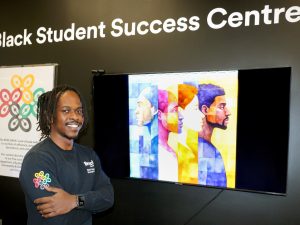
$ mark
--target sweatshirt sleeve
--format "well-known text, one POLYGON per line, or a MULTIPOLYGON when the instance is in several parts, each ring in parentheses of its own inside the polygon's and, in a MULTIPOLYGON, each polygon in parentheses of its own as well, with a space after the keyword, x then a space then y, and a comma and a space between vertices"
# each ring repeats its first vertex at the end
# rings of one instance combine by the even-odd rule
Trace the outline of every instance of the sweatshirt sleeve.
POLYGON ((96 174, 94 182, 93 189, 92 190, 87 192, 88 193, 82 193, 79 195, 83 195, 85 199, 85 201, 83 209, 87 210, 93 213, 96 213, 104 211, 112 207, 114 203, 114 192, 113 187, 108 176, 106 175, 101 166, 100 160, 97 154, 93 151, 92 152, 95 164, 95 172, 96 174))
MULTIPOLYGON (((66 220, 64 216, 57 216, 52 218, 46 219, 41 216, 37 210, 35 205, 33 201, 38 198, 52 195, 54 194, 45 190, 45 186, 51 186, 55 187, 62 188, 57 178, 53 159, 49 155, 42 153, 38 152, 34 152, 26 156, 23 161, 22 166, 20 173, 19 180, 22 188, 25 195, 28 215, 28 223, 35 224, 45 224, 50 225, 65 224, 66 220)), ((87 217, 81 216, 82 220, 87 217)))
POLYGON ((55 168, 53 165, 53 160, 48 155, 38 152, 33 152, 25 157, 23 161, 19 179, 21 186, 25 194, 32 202, 38 198, 52 195, 53 193, 46 191, 45 187, 50 185, 55 187, 62 188, 58 181, 56 174, 55 168))

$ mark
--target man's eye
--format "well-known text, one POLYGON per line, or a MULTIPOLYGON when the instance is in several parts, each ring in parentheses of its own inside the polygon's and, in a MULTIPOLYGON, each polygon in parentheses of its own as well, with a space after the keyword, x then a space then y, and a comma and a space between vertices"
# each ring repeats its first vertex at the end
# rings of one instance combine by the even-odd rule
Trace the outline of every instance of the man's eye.
POLYGON ((76 114, 83 115, 83 110, 82 109, 78 109, 76 112, 78 113, 76 114))
POLYGON ((61 111, 65 114, 70 112, 68 111, 70 110, 65 109, 61 111))

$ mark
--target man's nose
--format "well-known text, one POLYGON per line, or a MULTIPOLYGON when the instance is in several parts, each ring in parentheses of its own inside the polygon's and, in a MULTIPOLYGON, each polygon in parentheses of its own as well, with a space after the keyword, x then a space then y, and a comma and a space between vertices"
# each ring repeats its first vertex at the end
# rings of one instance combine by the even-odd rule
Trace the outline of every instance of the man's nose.
POLYGON ((76 111, 76 110, 70 110, 69 115, 70 119, 71 118, 77 119, 83 116, 80 114, 76 111))

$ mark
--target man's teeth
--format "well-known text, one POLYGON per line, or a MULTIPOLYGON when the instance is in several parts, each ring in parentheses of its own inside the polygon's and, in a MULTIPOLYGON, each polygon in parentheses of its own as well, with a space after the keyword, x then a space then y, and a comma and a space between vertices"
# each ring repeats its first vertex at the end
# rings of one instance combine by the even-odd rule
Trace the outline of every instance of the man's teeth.
POLYGON ((67 124, 68 127, 76 128, 80 126, 77 124, 67 124))

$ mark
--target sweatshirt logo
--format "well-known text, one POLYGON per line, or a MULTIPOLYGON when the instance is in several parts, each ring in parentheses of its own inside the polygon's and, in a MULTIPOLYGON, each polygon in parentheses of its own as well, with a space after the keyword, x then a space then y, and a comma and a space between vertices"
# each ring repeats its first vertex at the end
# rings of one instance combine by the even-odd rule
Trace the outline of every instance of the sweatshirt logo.
POLYGON ((33 181, 35 188, 43 190, 44 190, 46 186, 47 188, 49 185, 50 182, 51 184, 51 179, 49 173, 44 173, 44 171, 41 171, 34 174, 34 176, 33 181))
POLYGON ((89 161, 85 161, 83 162, 87 170, 87 173, 94 173, 95 171, 94 164, 93 160, 89 161))

